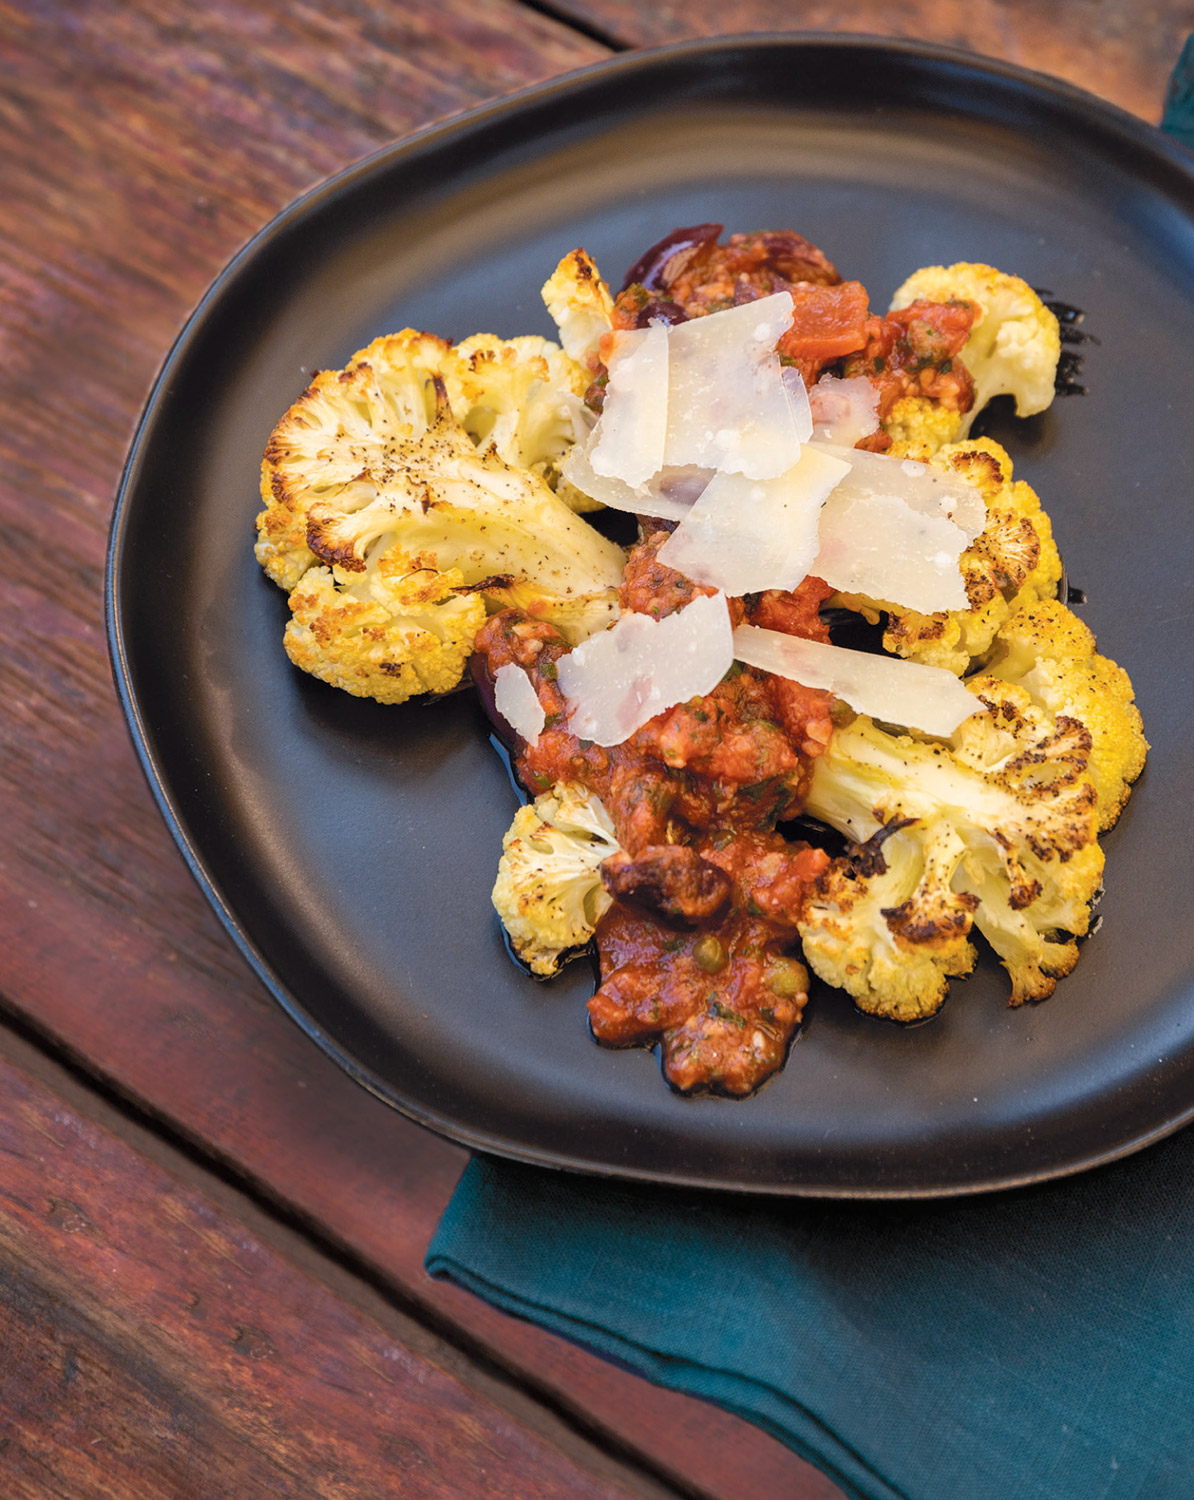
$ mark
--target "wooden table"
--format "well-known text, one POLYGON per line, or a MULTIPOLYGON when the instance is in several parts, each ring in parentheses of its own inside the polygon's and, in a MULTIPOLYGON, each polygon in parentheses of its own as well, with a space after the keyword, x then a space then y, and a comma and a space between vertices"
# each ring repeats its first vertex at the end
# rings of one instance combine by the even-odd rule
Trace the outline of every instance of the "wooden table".
POLYGON ((422 1254, 466 1158, 357 1089, 300 1034, 257 984, 195 889, 143 785, 110 684, 100 603, 107 524, 123 453, 152 375, 188 311, 236 247, 290 199, 324 175, 425 122, 633 46, 718 31, 785 28, 869 30, 948 42, 1053 71, 1153 119, 1194 5, 1123 0, 842 0, 726 0, 645 6, 612 0, 390 0, 82 0, 0 0, 0 500, 9 566, 0 593, 0 911, 0 1493, 12 1499, 428 1496, 831 1500, 835 1487, 769 1438, 717 1410, 658 1390, 423 1274, 422 1254))

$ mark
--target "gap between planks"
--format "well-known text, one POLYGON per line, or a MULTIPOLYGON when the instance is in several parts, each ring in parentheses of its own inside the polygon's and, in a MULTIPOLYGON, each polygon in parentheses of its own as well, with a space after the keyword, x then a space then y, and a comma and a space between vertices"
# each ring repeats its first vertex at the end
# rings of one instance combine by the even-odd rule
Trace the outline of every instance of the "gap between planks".
POLYGON ((608 48, 615 54, 631 50, 634 44, 619 38, 615 33, 573 13, 566 6, 553 4, 546 0, 516 0, 521 7, 567 28, 591 41, 608 48))
POLYGON ((559 1401, 552 1391, 503 1366, 486 1346, 458 1327, 405 1297, 383 1276, 329 1239, 318 1226, 262 1197, 258 1187, 107 1084, 61 1046, 13 1013, 1 995, 0 1056, 19 1068, 75 1112, 185 1184, 196 1189, 300 1271, 372 1321, 419 1358, 437 1367, 595 1477, 648 1500, 712 1500, 598 1423, 592 1423, 559 1401))

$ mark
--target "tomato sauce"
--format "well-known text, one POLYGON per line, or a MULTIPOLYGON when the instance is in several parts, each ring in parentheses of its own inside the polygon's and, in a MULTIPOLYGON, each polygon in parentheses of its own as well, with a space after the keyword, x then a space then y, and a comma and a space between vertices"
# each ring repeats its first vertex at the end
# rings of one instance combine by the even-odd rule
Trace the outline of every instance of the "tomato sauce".
MULTIPOLYGON (((622 744, 605 749, 569 733, 555 665, 569 647, 553 626, 509 609, 489 619, 475 642, 491 673, 509 661, 527 669, 548 719, 543 733, 515 761, 520 780, 536 794, 563 780, 580 782, 601 797, 625 853, 606 862, 605 884, 615 900, 595 931, 602 982, 588 1006, 593 1035, 610 1046, 661 1043, 664 1074, 676 1089, 748 1094, 781 1066, 807 998, 807 973, 798 958, 797 919, 808 887, 829 864, 824 852, 784 838, 775 828, 802 810, 812 765, 832 734, 832 696, 737 664, 711 693, 658 715, 622 744)), ((659 617, 685 606, 700 588, 659 562, 656 554, 665 534, 656 531, 631 550, 622 591, 622 606, 659 617)), ((828 638, 817 610, 830 589, 811 578, 792 594, 775 591, 732 603, 738 618, 818 639, 828 638)))
POLYGON ((870 320, 865 345, 845 357, 840 370, 844 377, 864 375, 879 389, 879 417, 885 420, 897 400, 907 396, 927 396, 951 410, 966 412, 973 406, 975 391, 973 380, 960 358, 978 311, 970 302, 930 303, 918 300, 905 309, 870 320))
MULTIPOLYGON (((614 302, 614 329, 644 328, 651 320, 671 324, 706 315, 786 289, 794 303, 793 323, 777 344, 782 361, 798 370, 809 388, 824 372, 847 377, 865 375, 879 390, 879 416, 882 421, 901 397, 925 396, 954 411, 965 412, 974 404, 974 384, 960 357, 978 312, 974 304, 962 300, 940 304, 921 301, 881 317, 870 310, 868 294, 860 282, 844 281, 819 249, 791 231, 731 236, 725 246, 710 240, 684 248, 664 264, 648 288, 636 283, 626 287, 614 302)), ((606 372, 602 364, 584 399, 597 412, 602 408, 606 372)), ((860 442, 859 446, 883 452, 891 441, 881 430, 860 442)))

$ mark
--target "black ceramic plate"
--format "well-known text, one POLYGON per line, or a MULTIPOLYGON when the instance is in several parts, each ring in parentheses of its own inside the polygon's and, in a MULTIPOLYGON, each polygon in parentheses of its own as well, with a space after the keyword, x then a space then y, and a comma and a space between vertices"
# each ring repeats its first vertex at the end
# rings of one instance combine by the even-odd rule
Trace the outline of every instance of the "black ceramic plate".
POLYGON ((1136 120, 1052 80, 947 52, 862 38, 754 37, 628 55, 428 131, 341 174, 287 210, 238 257, 205 298, 166 362, 132 449, 114 523, 109 586, 112 649, 125 706, 144 765, 177 840, 235 940, 282 1005, 322 1047, 385 1100, 455 1140, 516 1158, 624 1176, 771 1191, 869 1196, 957 1193, 1050 1177, 1126 1153, 1184 1123, 1194 1108, 1194 905, 1190 881, 1194 738, 1190 732, 1191 484, 1194 479, 1194 159, 1136 120), (1087 311, 1087 392, 1022 425, 1001 414, 987 423, 1044 498, 1100 647, 1130 669, 1153 746, 1149 767, 1107 849, 1107 893, 1076 973, 1040 1008, 1008 1011, 1003 971, 987 959, 933 1022, 912 1030, 862 1017, 841 993, 817 992, 784 1073, 747 1102, 671 1094, 650 1052, 600 1050, 586 1035, 587 962, 540 986, 508 960, 488 896, 515 797, 471 696, 393 709, 351 699, 291 670, 280 645, 286 602, 251 558, 259 458, 272 426, 317 368, 338 366, 375 335, 411 324, 443 334, 552 332, 537 291, 561 254, 583 243, 611 280, 672 226, 715 219, 733 228, 798 228, 882 305, 912 268, 970 258, 1009 269, 1087 311))

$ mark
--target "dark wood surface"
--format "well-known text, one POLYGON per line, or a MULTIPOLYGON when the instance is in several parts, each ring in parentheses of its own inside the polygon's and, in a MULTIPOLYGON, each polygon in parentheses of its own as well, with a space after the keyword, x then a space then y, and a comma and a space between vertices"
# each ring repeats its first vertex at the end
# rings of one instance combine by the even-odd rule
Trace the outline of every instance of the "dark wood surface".
POLYGON ((759 31, 837 31, 914 39, 964 49, 1063 78, 1153 122, 1159 119, 1165 85, 1187 35, 1194 30, 1194 4, 1189 0, 977 0, 757 0, 667 0, 649 5, 633 0, 553 0, 552 12, 574 20, 615 47, 640 47, 720 34, 759 31))
MULTIPOLYGON (((417 1496, 683 1495, 711 1500, 832 1500, 834 1486, 775 1442, 730 1416, 655 1388, 423 1274, 422 1253, 465 1161, 462 1151, 415 1128, 349 1082, 292 1026, 258 986, 195 890, 141 780, 110 684, 101 618, 106 527, 124 450, 154 371, 191 306, 241 242, 302 189, 382 143, 443 115, 605 56, 612 46, 793 24, 791 6, 556 4, 557 22, 514 0, 214 1, 199 12, 177 0, 0 0, 0 521, 10 562, 0 596, 0 1007, 0 1226, 0 1494, 20 1497, 417 1496)), ((1051 69, 1152 118, 1191 8, 1070 0, 1056 6, 924 3, 801 6, 799 24, 931 36, 1051 69)))
POLYGON ((664 1500, 671 1492, 585 1449, 568 1434, 537 1431, 534 1415, 515 1415, 472 1381, 454 1352, 383 1306, 362 1307, 344 1276, 314 1274, 244 1221, 252 1207, 231 1213, 192 1181, 141 1153, 5 1058, 0 1057, 0 1157, 5 1165, 0 1192, 0 1457, 6 1500, 60 1494, 74 1500, 127 1495, 152 1500, 169 1495, 307 1497, 335 1500, 396 1493, 404 1497, 503 1496, 541 1500, 625 1500, 637 1494, 664 1500))

